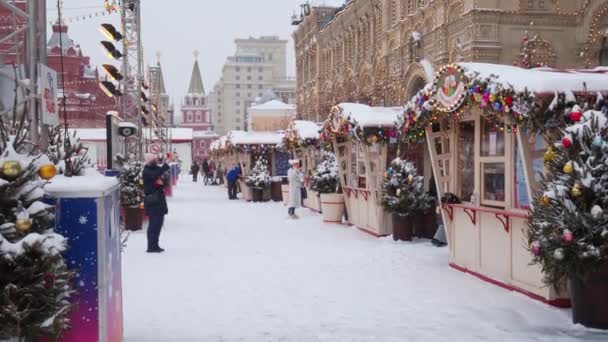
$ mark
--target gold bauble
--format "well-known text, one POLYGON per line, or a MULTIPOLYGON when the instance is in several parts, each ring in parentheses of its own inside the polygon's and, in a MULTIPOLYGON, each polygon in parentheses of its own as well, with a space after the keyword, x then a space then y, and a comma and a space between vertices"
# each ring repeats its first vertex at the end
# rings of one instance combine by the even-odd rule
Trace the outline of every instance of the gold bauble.
POLYGON ((408 178, 408 182, 411 183, 413 182, 414 178, 414 176, 413 175, 409 175, 408 178))
POLYGON ((543 207, 548 207, 550 205, 551 201, 549 197, 545 195, 544 195, 540 198, 540 202, 543 207))
POLYGON ((18 177, 21 174, 22 170, 21 164, 17 161, 6 161, 2 166, 2 172, 3 176, 9 179, 13 179, 18 177))
POLYGON ((55 165, 49 164, 41 166, 38 173, 41 179, 45 180, 49 180, 56 176, 57 171, 55 165))
POLYGON ((33 221, 29 218, 25 219, 17 219, 15 225, 16 229, 21 232, 26 232, 31 228, 33 221))
POLYGON ((582 196, 583 194, 583 188, 578 184, 576 184, 572 187, 571 192, 572 196, 577 198, 582 196))
POLYGON ((544 162, 552 162, 556 155, 554 151, 550 147, 544 155, 544 162))
POLYGON ((563 168, 563 172, 567 174, 572 174, 574 170, 573 165, 571 162, 569 162, 565 164, 563 168))

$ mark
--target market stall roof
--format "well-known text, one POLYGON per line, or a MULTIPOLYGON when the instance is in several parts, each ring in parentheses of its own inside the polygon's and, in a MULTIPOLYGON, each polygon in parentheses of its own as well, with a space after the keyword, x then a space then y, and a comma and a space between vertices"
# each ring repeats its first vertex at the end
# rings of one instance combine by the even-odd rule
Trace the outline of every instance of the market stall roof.
POLYGON ((283 132, 255 132, 235 131, 231 131, 228 135, 228 139, 232 145, 277 145, 281 144, 283 137, 284 139, 285 133, 283 132))
POLYGON ((608 68, 599 68, 588 70, 562 70, 550 68, 546 68, 525 69, 517 66, 481 63, 458 63, 465 71, 468 78, 472 80, 476 79, 481 80, 488 78, 492 76, 496 76, 496 82, 505 85, 512 85, 515 91, 521 92, 527 89, 532 92, 537 93, 574 92, 592 91, 595 92, 608 90, 608 68))
POLYGON ((299 120, 294 120, 291 127, 297 135, 298 138, 303 140, 308 139, 313 139, 317 140, 320 136, 320 130, 322 127, 321 125, 311 121, 299 120))
POLYGON ((218 138, 219 136, 218 134, 213 131, 194 131, 193 133, 193 137, 196 138, 218 138))
POLYGON ((371 107, 366 105, 354 103, 342 103, 336 106, 336 107, 340 109, 341 115, 344 119, 353 123, 362 128, 375 127, 393 127, 398 120, 404 109, 403 107, 371 107))

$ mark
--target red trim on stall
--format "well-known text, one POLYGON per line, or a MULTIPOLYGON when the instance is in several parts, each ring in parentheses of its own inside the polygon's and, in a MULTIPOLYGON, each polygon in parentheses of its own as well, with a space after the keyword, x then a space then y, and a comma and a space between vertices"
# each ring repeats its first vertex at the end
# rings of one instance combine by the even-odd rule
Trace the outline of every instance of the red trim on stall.
POLYGON ((450 263, 450 267, 459 271, 469 274, 478 278, 481 280, 502 288, 511 291, 517 292, 522 294, 530 298, 544 303, 553 306, 561 308, 571 308, 571 303, 570 299, 561 298, 552 300, 547 299, 543 297, 526 290, 516 287, 488 277, 473 271, 467 269, 454 263, 450 263))
POLYGON ((363 232, 373 236, 377 238, 389 236, 387 234, 381 235, 382 234, 378 234, 370 230, 365 228, 358 227, 356 228, 363 232))

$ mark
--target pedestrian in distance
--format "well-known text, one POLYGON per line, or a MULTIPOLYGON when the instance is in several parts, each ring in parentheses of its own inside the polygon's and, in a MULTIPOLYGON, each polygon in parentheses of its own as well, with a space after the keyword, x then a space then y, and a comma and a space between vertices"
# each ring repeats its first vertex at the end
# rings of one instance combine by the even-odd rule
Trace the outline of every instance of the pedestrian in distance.
POLYGON ((168 208, 164 191, 165 186, 168 184, 165 176, 170 169, 169 165, 161 158, 154 154, 147 153, 144 158, 145 160, 145 165, 142 176, 144 184, 144 210, 149 219, 149 223, 147 231, 148 253, 160 253, 165 251, 159 245, 159 240, 165 216, 168 214, 168 208))
POLYGON ((207 159, 205 158, 202 163, 202 166, 201 166, 203 178, 204 185, 208 185, 209 179, 209 164, 207 159))
POLYGON ((287 175, 289 186, 289 191, 288 212, 289 218, 295 219, 299 218, 298 217, 295 212, 296 208, 301 207, 302 197, 302 190, 304 178, 300 170, 300 160, 290 160, 289 162, 291 166, 289 170, 287 175))
POLYGON ((237 194, 237 182, 240 176, 240 170, 238 167, 234 166, 229 170, 228 174, 227 172, 228 192, 229 200, 234 200, 238 199, 237 194))
POLYGON ((191 173, 193 178, 193 182, 197 182, 198 178, 199 170, 200 172, 200 167, 196 161, 195 161, 191 167, 191 173))

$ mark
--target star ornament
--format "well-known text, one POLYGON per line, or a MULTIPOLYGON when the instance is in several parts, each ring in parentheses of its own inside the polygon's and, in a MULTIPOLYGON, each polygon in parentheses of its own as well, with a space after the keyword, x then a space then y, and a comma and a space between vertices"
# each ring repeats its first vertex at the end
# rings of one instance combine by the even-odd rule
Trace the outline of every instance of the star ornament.
POLYGON ((88 218, 85 216, 80 216, 78 220, 78 222, 82 225, 84 225, 88 223, 88 218))

